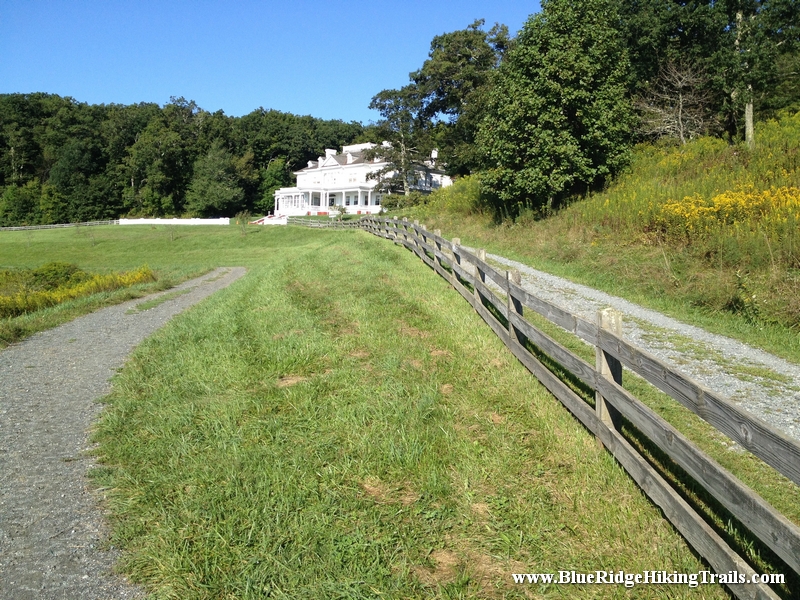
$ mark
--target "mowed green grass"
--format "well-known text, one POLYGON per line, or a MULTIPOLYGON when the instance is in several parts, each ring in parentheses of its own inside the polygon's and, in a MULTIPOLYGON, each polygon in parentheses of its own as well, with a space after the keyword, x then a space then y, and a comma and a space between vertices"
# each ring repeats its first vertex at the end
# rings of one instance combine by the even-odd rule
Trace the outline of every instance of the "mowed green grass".
MULTIPOLYGON (((630 597, 623 586, 534 586, 513 584, 511 573, 606 570, 695 572, 704 568, 671 527, 595 440, 516 362, 458 294, 407 251, 362 232, 336 232, 284 228, 253 233, 252 240, 221 239, 215 259, 230 266, 248 248, 249 275, 178 318, 142 345, 118 377, 94 436, 102 466, 93 473, 111 512, 114 542, 125 549, 122 568, 159 598, 424 598, 630 597)), ((697 589, 651 586, 636 589, 637 598, 697 597, 697 589)), ((705 586, 703 597, 726 597, 721 587, 705 586)))

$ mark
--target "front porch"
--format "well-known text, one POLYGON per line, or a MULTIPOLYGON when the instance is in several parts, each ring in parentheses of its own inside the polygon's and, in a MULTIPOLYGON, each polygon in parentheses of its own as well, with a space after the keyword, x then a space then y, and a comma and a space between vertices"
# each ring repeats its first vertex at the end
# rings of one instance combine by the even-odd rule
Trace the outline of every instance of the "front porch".
POLYGON ((347 214, 375 214, 380 212, 382 194, 375 192, 371 189, 365 187, 336 190, 325 190, 317 191, 294 188, 283 188, 275 192, 275 215, 298 216, 338 214, 340 207, 344 207, 347 214))

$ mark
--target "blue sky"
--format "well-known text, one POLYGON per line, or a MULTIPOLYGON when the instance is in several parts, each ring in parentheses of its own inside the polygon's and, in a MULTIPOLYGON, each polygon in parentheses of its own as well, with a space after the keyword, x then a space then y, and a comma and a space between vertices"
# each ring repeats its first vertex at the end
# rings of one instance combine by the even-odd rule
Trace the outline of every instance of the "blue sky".
POLYGON ((516 34, 530 14, 539 11, 539 1, 501 0, 494 4, 473 0, 451 1, 308 1, 302 0, 217 2, 195 1, 0 0, 0 93, 49 92, 91 103, 168 102, 171 95, 194 100, 204 109, 239 116, 261 107, 329 119, 357 120, 366 123, 379 117, 367 108, 372 96, 383 89, 400 87, 408 82, 408 73, 419 68, 427 56, 431 39, 436 35, 464 28, 478 18, 485 18, 487 28, 499 21, 516 34))

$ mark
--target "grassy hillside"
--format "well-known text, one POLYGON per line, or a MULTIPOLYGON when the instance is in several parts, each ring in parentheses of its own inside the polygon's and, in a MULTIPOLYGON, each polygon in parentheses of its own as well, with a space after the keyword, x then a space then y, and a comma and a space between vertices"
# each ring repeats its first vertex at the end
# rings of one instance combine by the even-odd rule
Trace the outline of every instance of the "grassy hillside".
POLYGON ((460 236, 465 244, 481 246, 550 272, 557 273, 663 311, 683 320, 745 340, 800 362, 800 286, 800 113, 758 125, 755 150, 714 139, 700 139, 683 146, 639 146, 629 170, 603 192, 576 201, 554 215, 523 214, 516 222, 497 223, 480 205, 478 181, 468 178, 432 196, 427 204, 404 212, 442 230, 448 236, 460 236))

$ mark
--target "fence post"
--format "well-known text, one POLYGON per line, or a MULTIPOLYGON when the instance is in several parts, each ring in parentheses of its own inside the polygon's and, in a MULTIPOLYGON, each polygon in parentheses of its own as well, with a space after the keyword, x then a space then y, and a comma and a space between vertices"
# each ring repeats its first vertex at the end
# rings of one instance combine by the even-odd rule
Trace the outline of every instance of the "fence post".
MULTIPOLYGON (((454 264, 461 266, 461 256, 458 251, 458 247, 462 244, 460 238, 455 237, 452 239, 453 255, 453 260, 454 264)), ((454 278, 458 276, 454 268, 453 273, 454 278)))
MULTIPOLYGON (((483 272, 476 263, 474 266, 474 275, 475 281, 473 284, 473 291, 475 296, 478 301, 482 301, 482 296, 478 290, 477 281, 479 280, 483 283, 485 283, 486 276, 484 272, 483 272)), ((486 258, 486 252, 484 248, 479 248, 476 252, 477 258, 485 262, 486 258)))
MULTIPOLYGON (((596 369, 599 375, 622 386, 622 365, 620 361, 601 349, 598 342, 596 349, 596 369)), ((619 429, 621 422, 621 416, 617 410, 603 398, 600 393, 596 392, 595 399, 597 416, 609 429, 619 429)), ((599 330, 608 330, 618 336, 622 336, 622 314, 614 309, 607 308, 597 312, 596 321, 599 330)), ((598 437, 598 444, 602 444, 598 437)))
POLYGON ((513 283, 517 285, 521 285, 521 274, 517 269, 506 271, 506 286, 508 318, 508 331, 512 339, 516 339, 521 342, 520 335, 512 323, 511 316, 512 312, 522 317, 523 315, 523 306, 520 300, 512 295, 510 284, 513 283))

